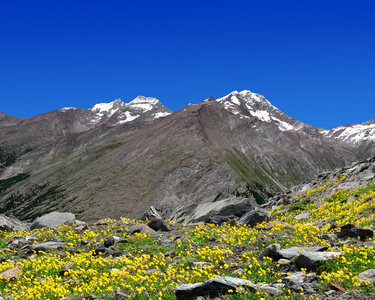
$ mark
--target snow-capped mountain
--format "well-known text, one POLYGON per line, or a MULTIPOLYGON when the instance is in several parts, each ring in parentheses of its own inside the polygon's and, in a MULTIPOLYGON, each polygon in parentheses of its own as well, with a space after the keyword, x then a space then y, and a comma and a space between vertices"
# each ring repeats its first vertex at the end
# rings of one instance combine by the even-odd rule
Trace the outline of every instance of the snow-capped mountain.
POLYGON ((328 130, 321 131, 322 134, 330 138, 347 143, 357 145, 364 143, 375 142, 375 118, 373 120, 359 124, 352 124, 344 126, 341 126, 328 130))
MULTIPOLYGON (((168 115, 173 112, 163 105, 158 99, 151 97, 139 96, 127 104, 120 100, 122 99, 117 99, 109 103, 100 103, 93 106, 89 111, 91 111, 90 122, 92 124, 106 124, 112 126, 129 122, 139 119, 146 121, 157 119, 168 115)), ((75 108, 64 108, 59 111, 66 112, 77 109, 75 108)))
POLYGON ((239 92, 235 91, 226 96, 216 100, 212 98, 173 113, 156 99, 140 96, 127 104, 118 99, 109 103, 98 103, 90 109, 74 108, 64 108, 26 119, 12 118, 0 113, 0 180, 11 179, 14 184, 1 194, 0 209, 5 213, 10 213, 26 219, 33 217, 44 210, 68 210, 79 214, 80 218, 88 220, 93 216, 108 217, 140 217, 150 205, 158 206, 166 217, 176 206, 214 201, 235 195, 254 196, 260 202, 276 192, 313 178, 320 172, 350 165, 354 161, 364 160, 375 154, 375 120, 360 124, 342 126, 329 130, 319 129, 296 120, 279 110, 261 95, 246 90, 239 92), (47 199, 42 204, 38 199, 47 199), (57 200, 56 190, 60 193, 57 200))
POLYGON ((217 101, 223 105, 225 109, 238 116, 241 118, 253 119, 255 118, 262 122, 272 123, 278 126, 281 131, 294 130, 300 129, 304 124, 290 117, 271 104, 265 97, 247 90, 239 92, 235 91, 224 97, 217 99, 217 101))

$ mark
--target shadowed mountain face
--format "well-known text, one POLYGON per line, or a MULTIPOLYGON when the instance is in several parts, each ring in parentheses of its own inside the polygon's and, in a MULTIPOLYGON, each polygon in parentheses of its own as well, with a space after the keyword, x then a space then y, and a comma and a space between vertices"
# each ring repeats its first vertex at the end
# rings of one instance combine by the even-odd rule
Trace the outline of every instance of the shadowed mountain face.
POLYGON ((108 104, 99 104, 90 109, 65 108, 28 119, 17 119, 6 126, 0 126, 0 198, 0 210, 26 220, 54 210, 75 212, 81 220, 95 220, 106 217, 117 218, 121 216, 139 218, 150 205, 155 205, 166 218, 177 207, 184 204, 211 202, 231 196, 248 196, 252 193, 259 203, 279 190, 285 190, 298 183, 311 179, 319 172, 332 169, 375 154, 373 146, 374 140, 373 121, 325 131, 300 122, 288 116, 270 104, 264 97, 247 91, 236 92, 217 100, 211 98, 197 105, 190 105, 173 114, 155 98, 138 97, 126 105, 120 99, 108 104), (358 133, 367 137, 363 141, 357 138, 358 133))

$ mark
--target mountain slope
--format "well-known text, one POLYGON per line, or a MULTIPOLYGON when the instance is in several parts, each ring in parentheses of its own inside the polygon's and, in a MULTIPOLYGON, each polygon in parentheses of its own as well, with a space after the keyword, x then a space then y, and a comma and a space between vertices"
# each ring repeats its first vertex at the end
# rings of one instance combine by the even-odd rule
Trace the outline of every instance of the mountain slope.
POLYGON ((293 119, 270 104, 264 97, 247 91, 233 93, 216 101, 212 98, 195 105, 190 105, 172 114, 156 99, 140 97, 127 104, 117 100, 109 104, 99 104, 88 110, 71 108, 56 111, 24 120, 0 132, 3 138, 2 149, 9 151, 15 148, 20 154, 0 172, 0 184, 7 188, 0 190, 0 209, 27 220, 51 210, 72 211, 84 220, 106 217, 118 218, 122 216, 139 218, 150 205, 157 206, 164 216, 168 216, 177 206, 216 201, 232 195, 243 196, 254 195, 259 203, 273 194, 314 177, 319 172, 343 166, 355 160, 361 160, 371 155, 373 147, 349 143, 335 138, 311 126, 293 119))

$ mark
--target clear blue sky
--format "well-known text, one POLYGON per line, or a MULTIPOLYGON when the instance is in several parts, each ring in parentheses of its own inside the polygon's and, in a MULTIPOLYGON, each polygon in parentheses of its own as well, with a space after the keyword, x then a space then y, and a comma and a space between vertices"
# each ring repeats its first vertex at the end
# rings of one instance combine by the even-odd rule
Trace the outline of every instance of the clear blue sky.
POLYGON ((75 1, 5 0, 0 4, 0 112, 21 117, 27 117, 68 106, 87 108, 101 102, 109 102, 119 98, 127 103, 139 95, 156 97, 174 112, 190 103, 197 103, 211 96, 219 98, 233 91, 247 89, 263 95, 274 105, 292 117, 318 127, 330 128, 350 123, 359 123, 375 118, 375 1, 288 0, 228 1, 137 0, 75 1))

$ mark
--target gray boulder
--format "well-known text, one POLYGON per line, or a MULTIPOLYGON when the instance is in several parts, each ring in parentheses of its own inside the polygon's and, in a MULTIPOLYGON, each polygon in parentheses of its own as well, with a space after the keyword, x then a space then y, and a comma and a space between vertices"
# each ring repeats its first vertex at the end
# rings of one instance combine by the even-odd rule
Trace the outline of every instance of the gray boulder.
POLYGON ((38 218, 34 221, 30 227, 31 230, 45 227, 50 228, 56 227, 59 225, 67 224, 71 225, 76 223, 76 219, 74 214, 70 213, 51 212, 51 213, 42 216, 38 218))
MULTIPOLYGON (((239 217, 248 212, 258 207, 254 197, 246 198, 234 197, 229 198, 218 201, 200 204, 194 207, 190 206, 186 206, 185 212, 181 211, 178 212, 179 215, 184 215, 183 223, 190 224, 208 221, 211 218, 217 216, 235 216, 239 217)), ((177 215, 177 211, 173 214, 171 219, 178 219, 173 215, 177 215)), ((181 218, 179 221, 181 222, 181 218)))
POLYGON ((295 262, 297 266, 298 267, 307 269, 308 271, 315 270, 318 265, 322 262, 329 260, 334 259, 338 256, 342 255, 342 253, 338 252, 305 252, 307 253, 300 254, 297 258, 295 262))
POLYGON ((308 274, 306 274, 302 272, 296 272, 282 279, 282 283, 286 284, 287 286, 300 285, 304 283, 309 282, 315 280, 317 276, 316 275, 312 273, 308 274))
POLYGON ((289 259, 289 260, 304 253, 317 252, 319 252, 327 250, 329 248, 326 246, 317 246, 313 247, 292 247, 281 250, 276 253, 279 255, 279 258, 289 259))
POLYGON ((2 214, 0 214, 0 230, 3 231, 18 231, 29 230, 29 225, 18 220, 17 219, 8 217, 2 214))
POLYGON ((249 227, 253 227, 260 223, 265 222, 269 222, 272 218, 271 214, 267 211, 263 209, 259 208, 258 208, 243 215, 237 222, 238 225, 245 224, 251 226, 249 227))
POLYGON ((279 256, 278 252, 279 252, 281 248, 280 244, 276 243, 268 246, 259 254, 257 258, 259 261, 263 259, 265 257, 269 257, 273 259, 274 259, 279 256))

